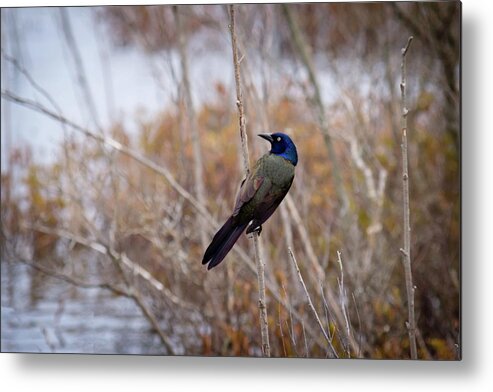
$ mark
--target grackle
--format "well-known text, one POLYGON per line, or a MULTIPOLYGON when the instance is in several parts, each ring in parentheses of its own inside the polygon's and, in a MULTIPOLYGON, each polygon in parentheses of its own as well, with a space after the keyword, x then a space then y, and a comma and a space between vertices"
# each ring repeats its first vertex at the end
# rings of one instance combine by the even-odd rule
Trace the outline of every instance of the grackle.
POLYGON ((271 150, 257 161, 248 176, 243 181, 237 196, 233 213, 214 236, 203 257, 202 264, 208 264, 208 270, 218 265, 231 249, 245 229, 247 234, 254 232, 261 233, 262 225, 273 213, 282 201, 289 190, 294 178, 294 174, 298 159, 296 147, 290 137, 282 133, 274 133, 272 134, 261 134, 257 135, 271 142, 271 150))

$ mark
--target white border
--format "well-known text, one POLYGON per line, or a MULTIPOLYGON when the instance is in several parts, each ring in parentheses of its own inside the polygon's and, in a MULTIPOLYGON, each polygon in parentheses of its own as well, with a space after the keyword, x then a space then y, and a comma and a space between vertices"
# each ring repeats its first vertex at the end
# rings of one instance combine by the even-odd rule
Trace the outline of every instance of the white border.
MULTIPOLYGON (((487 391, 492 387, 493 326, 492 315, 493 260, 491 248, 493 233, 491 225, 493 200, 493 151, 492 44, 493 40, 492 1, 464 0, 463 5, 463 178, 462 190, 463 204, 463 252, 462 256, 463 280, 463 362, 364 361, 276 360, 225 358, 168 358, 152 357, 0 354, 0 384, 3 391, 31 391, 35 390, 87 392, 98 391, 208 391, 256 391, 266 389, 273 391, 409 391, 487 391)), ((127 4, 145 4, 149 1, 46 1, 40 2, 16 0, 12 1, 0 0, 0 6, 127 4)))

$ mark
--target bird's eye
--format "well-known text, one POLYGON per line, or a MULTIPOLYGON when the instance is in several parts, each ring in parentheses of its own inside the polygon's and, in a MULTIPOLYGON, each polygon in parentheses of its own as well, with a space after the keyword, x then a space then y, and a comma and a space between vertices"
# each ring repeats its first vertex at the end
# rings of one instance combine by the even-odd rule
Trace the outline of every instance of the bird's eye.
POLYGON ((281 140, 281 138, 279 137, 277 137, 277 142, 280 142, 281 140))

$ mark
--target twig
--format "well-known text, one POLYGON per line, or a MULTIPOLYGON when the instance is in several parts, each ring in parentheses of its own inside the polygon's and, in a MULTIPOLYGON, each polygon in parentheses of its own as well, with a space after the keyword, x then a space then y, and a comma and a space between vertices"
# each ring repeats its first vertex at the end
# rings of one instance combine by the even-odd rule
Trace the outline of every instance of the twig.
MULTIPOLYGON (((298 349, 297 348, 296 339, 295 335, 294 330, 290 329, 290 326, 287 320, 285 320, 286 328, 291 341, 292 347, 295 353, 296 357, 299 357, 298 349)), ((300 320, 300 324, 303 325, 303 320, 300 320)))
POLYGON ((107 39, 108 37, 98 19, 98 10, 93 8, 93 16, 92 20, 94 29, 96 34, 99 38, 97 47, 103 76, 103 85, 108 118, 112 123, 116 122, 115 99, 114 83, 113 79, 112 64, 110 59, 109 46, 107 39))
MULTIPOLYGON (((284 230, 284 234, 286 243, 286 247, 294 248, 293 237, 293 231, 291 223, 289 216, 289 212, 285 203, 281 203, 280 208, 281 217, 284 230)), ((296 280, 295 271, 293 265, 289 263, 289 267, 291 271, 290 276, 292 280, 292 287, 294 288, 298 287, 296 280)))
MULTIPOLYGON (((186 114, 191 135, 193 152, 194 172, 194 177, 196 197, 200 204, 206 205, 203 169, 203 161, 199 130, 195 110, 193 104, 189 74, 189 70, 186 43, 186 34, 181 21, 181 16, 177 6, 175 4, 173 11, 175 18, 178 37, 180 61, 182 70, 182 75, 183 93, 185 100, 186 114)), ((204 217, 200 216, 198 218, 201 226, 200 235, 202 245, 205 249, 207 245, 207 240, 205 227, 206 223, 204 217)))
POLYGON ((73 58, 77 76, 77 81, 83 93, 84 99, 89 109, 89 114, 97 129, 102 133, 103 131, 101 126, 96 108, 85 73, 81 56, 75 39, 73 33, 67 10, 64 8, 60 8, 61 24, 64 35, 69 49, 73 58))
POLYGON ((309 260, 313 267, 315 273, 312 279, 314 283, 326 280, 325 279, 325 273, 319 262, 314 250, 307 230, 294 201, 289 193, 286 197, 286 205, 291 216, 294 221, 294 226, 298 231, 305 249, 307 255, 309 260))
MULTIPOLYGON (((47 91, 38 84, 27 70, 21 65, 17 59, 9 55, 2 49, 1 50, 2 56, 14 66, 16 70, 20 72, 26 78, 30 85, 46 99, 61 116, 62 114, 62 110, 52 97, 48 93, 47 91)), ((65 123, 61 125, 65 128, 65 123)))
MULTIPOLYGON (((293 316, 292 312, 293 310, 291 306, 290 305, 288 309, 289 317, 289 325, 288 325, 286 320, 286 323, 289 334, 290 331, 290 336, 292 340, 293 346, 296 352, 296 337, 294 331, 294 327, 293 316)), ((283 284, 281 284, 281 285, 283 292, 288 304, 289 304, 289 298, 286 290, 283 284)), ((303 324, 303 319, 299 318, 298 321, 303 324)))
MULTIPOLYGON (((336 331, 334 329, 334 334, 331 334, 330 328, 331 322, 331 318, 329 306, 326 299, 324 292, 324 288, 322 284, 320 284, 320 291, 323 304, 324 307, 325 319, 327 326, 327 333, 330 339, 332 340, 336 331)), ((335 322, 333 327, 337 328, 337 324, 335 322)))
MULTIPOLYGON (((243 104, 241 83, 240 64, 238 57, 238 50, 235 26, 235 9, 234 5, 229 5, 230 17, 230 25, 229 25, 231 36, 236 90, 237 100, 236 102, 238 110, 240 136, 243 158, 243 164, 246 178, 250 174, 250 169, 248 147, 243 104)), ((261 245, 257 233, 253 231, 253 240, 255 252, 255 256, 257 271, 259 298, 260 326, 262 343, 262 351, 264 356, 270 357, 270 347, 269 340, 268 321, 265 296, 265 278, 264 263, 260 254, 260 249, 261 245)))
POLYGON ((229 5, 230 15, 230 23, 229 27, 231 35, 234 68, 236 92, 236 98, 237 96, 236 104, 238 109, 239 125, 243 165, 246 176, 250 173, 250 166, 247 135, 246 130, 246 121, 244 111, 242 91, 240 64, 238 57, 238 49, 236 32, 235 27, 235 10, 234 5, 229 5))
POLYGON ((260 315, 260 323, 262 343, 262 350, 265 357, 270 357, 270 346, 269 339, 268 320, 266 303, 265 294, 265 276, 264 263, 261 250, 260 249, 262 245, 256 232, 253 238, 255 253, 255 258, 257 262, 257 274, 258 280, 259 300, 258 304, 260 315))
MULTIPOLYGON (((337 254, 338 262, 340 269, 340 273, 339 288, 339 292, 342 310, 345 322, 346 332, 346 336, 349 342, 352 336, 351 332, 351 328, 349 318, 347 314, 346 305, 347 300, 345 291, 344 286, 344 277, 343 266, 341 257, 341 253, 338 249, 337 254)), ((351 357, 350 347, 346 347, 346 352, 349 358, 351 357)))
POLYGON ((284 339, 284 335, 282 326, 281 313, 281 304, 278 303, 278 317, 279 323, 278 323, 280 334, 284 357, 287 357, 287 353, 285 344, 284 339))
POLYGON ((303 336, 304 340, 305 352, 305 357, 308 358, 309 358, 309 353, 308 348, 307 337, 306 339, 305 329, 303 321, 301 323, 303 336))
POLYGON ((361 357, 362 335, 361 331, 362 327, 360 316, 356 300, 353 292, 352 294, 353 302, 355 306, 357 316, 358 320, 358 328, 359 334, 358 332, 359 338, 359 344, 357 353, 357 357, 360 358, 361 357))
POLYGON ((332 167, 335 188, 340 202, 343 207, 340 211, 344 214, 349 203, 349 199, 341 176, 331 136, 329 132, 329 127, 325 110, 322 100, 320 89, 309 48, 297 23, 290 9, 291 5, 287 4, 282 4, 282 9, 293 39, 293 48, 297 51, 306 70, 314 92, 312 98, 317 108, 319 126, 324 140, 332 167))
POLYGON ((313 313, 327 343, 331 350, 334 357, 339 358, 332 344, 332 342, 327 333, 323 325, 313 304, 310 296, 307 289, 300 271, 295 257, 291 249, 292 248, 288 248, 288 252, 291 259, 294 265, 300 282, 306 295, 309 307, 313 313))
POLYGON ((414 287, 412 278, 410 240, 411 236, 410 217, 408 157, 407 126, 407 119, 408 111, 406 98, 406 54, 414 37, 410 36, 405 47, 401 51, 402 56, 401 67, 401 84, 400 82, 402 111, 401 115, 402 141, 401 150, 402 148, 402 162, 403 206, 403 227, 404 247, 401 251, 403 258, 406 286, 408 309, 408 322, 406 323, 409 335, 411 358, 417 360, 416 333, 416 327, 414 305, 414 287))

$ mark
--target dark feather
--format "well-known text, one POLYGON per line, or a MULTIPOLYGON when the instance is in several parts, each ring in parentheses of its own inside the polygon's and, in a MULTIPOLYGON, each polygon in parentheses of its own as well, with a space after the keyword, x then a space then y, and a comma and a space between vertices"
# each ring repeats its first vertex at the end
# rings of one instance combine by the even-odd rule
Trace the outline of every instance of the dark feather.
POLYGON ((268 193, 264 199, 264 201, 257 206, 256 209, 255 217, 247 228, 246 234, 250 234, 254 231, 270 218, 282 201, 289 190, 292 182, 291 182, 283 192, 276 194, 268 193))
POLYGON ((245 229, 248 223, 238 224, 232 215, 219 230, 215 235, 211 243, 208 247, 203 257, 202 264, 206 264, 209 263, 207 268, 210 269, 218 265, 224 258, 231 249, 239 237, 245 229))
POLYGON ((241 187, 236 200, 233 215, 234 216, 238 215, 239 212, 244 204, 250 201, 254 196, 260 187, 264 182, 265 177, 259 176, 250 175, 246 180, 244 180, 241 187))

